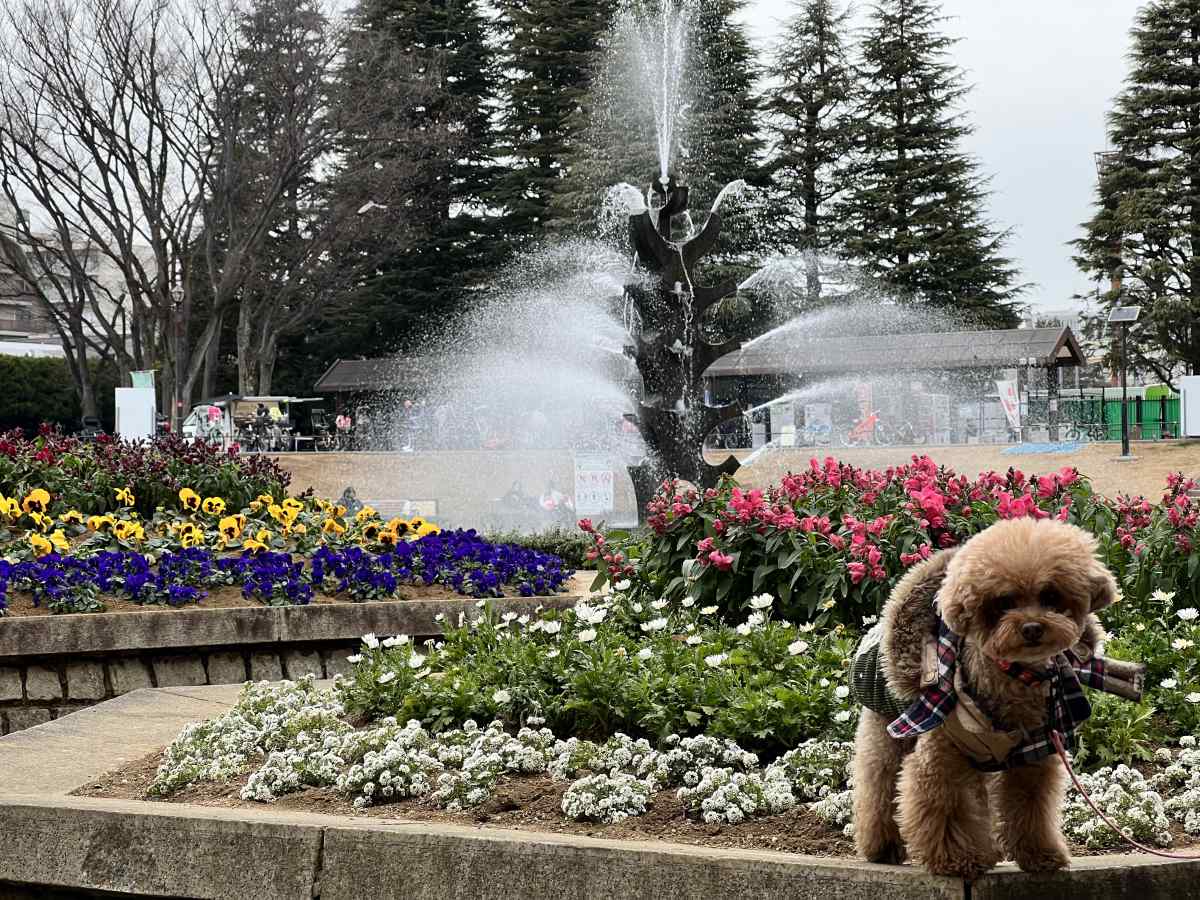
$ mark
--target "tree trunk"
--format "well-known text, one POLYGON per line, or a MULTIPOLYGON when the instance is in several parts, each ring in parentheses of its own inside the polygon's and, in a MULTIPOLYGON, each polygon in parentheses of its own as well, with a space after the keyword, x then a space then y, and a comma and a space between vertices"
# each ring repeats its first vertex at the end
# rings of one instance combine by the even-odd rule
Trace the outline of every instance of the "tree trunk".
POLYGON ((208 348, 205 358, 201 393, 203 401, 213 398, 216 393, 216 385, 220 362, 220 346, 223 327, 223 315, 219 314, 217 318, 217 325, 215 335, 208 348))
POLYGON ((239 306, 237 332, 237 361, 239 394, 252 395, 258 393, 258 359, 255 350, 252 304, 244 299, 239 306))
POLYGON ((277 358, 277 339, 272 336, 264 341, 264 345, 261 351, 258 362, 258 389, 262 394, 269 395, 272 389, 273 373, 277 358))

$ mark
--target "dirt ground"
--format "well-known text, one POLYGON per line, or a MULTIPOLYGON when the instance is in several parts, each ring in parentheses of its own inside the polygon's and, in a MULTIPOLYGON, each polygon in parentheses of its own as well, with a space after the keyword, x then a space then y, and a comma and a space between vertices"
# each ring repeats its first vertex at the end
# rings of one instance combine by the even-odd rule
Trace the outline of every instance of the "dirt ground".
MULTIPOLYGON (((1042 473, 1073 464, 1091 478, 1098 492, 1111 496, 1119 493, 1142 494, 1155 499, 1164 489, 1168 473, 1180 471, 1188 475, 1200 475, 1200 441, 1173 441, 1165 442, 1140 442, 1133 445, 1134 462, 1118 462, 1119 445, 1110 443, 1084 444, 1075 452, 1047 454, 1004 454, 1004 445, 979 445, 939 447, 844 448, 805 448, 772 450, 759 456, 739 471, 739 480, 753 487, 776 483, 786 472, 808 466, 810 457, 832 455, 856 465, 879 468, 908 461, 914 453, 929 455, 938 462, 970 476, 989 470, 1005 470, 1012 465, 1029 473, 1042 473)), ((346 484, 353 483, 364 500, 403 491, 404 472, 414 469, 414 455, 375 453, 303 453, 278 456, 279 464, 292 475, 292 491, 300 491, 311 486, 319 496, 338 497, 346 484)), ((713 454, 711 462, 718 462, 725 454, 713 454)), ((738 452, 738 457, 747 457, 749 452, 738 452)), ((437 454, 416 454, 427 458, 437 454)))
MULTIPOLYGON (((311 788, 280 798, 273 807, 324 814, 352 816, 380 821, 429 822, 580 835, 621 840, 653 840, 709 847, 780 851, 820 857, 854 857, 854 841, 829 827, 803 805, 782 814, 731 825, 708 825, 689 816, 673 790, 653 794, 646 814, 612 825, 566 820, 561 811, 561 801, 567 785, 543 775, 503 777, 490 800, 474 809, 453 813, 437 809, 424 800, 412 799, 356 810, 346 798, 332 790, 311 788)), ((130 800, 163 799, 146 795, 163 754, 156 752, 73 792, 77 796, 130 800)), ((167 798, 171 802, 211 807, 264 809, 263 804, 238 799, 248 775, 228 782, 199 784, 167 798)), ((1173 831, 1175 849, 1197 846, 1197 840, 1176 827, 1173 831)), ((1080 846, 1071 847, 1075 857, 1115 851, 1090 851, 1080 846)))
POLYGON ((937 462, 973 477, 983 471, 993 470, 1002 471, 1014 466, 1028 473, 1045 473, 1068 465, 1076 467, 1090 478, 1097 491, 1108 496, 1124 493, 1157 498, 1165 488, 1167 475, 1178 470, 1189 476, 1200 475, 1200 441, 1136 442, 1131 448, 1135 461, 1117 461, 1121 450, 1118 444, 1104 443, 1084 444, 1075 452, 1043 454, 1003 453, 1004 445, 984 445, 902 448, 850 448, 814 453, 813 448, 766 452, 739 472, 739 479, 756 487, 775 482, 789 471, 805 466, 813 455, 833 455, 854 465, 879 468, 906 462, 915 454, 927 454, 937 462))

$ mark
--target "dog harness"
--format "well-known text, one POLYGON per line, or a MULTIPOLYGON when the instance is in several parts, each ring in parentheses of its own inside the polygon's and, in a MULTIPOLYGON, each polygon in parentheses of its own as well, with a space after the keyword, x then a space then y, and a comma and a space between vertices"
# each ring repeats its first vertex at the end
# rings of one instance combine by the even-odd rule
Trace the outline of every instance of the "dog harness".
POLYGON ((1002 671, 1028 685, 1043 685, 1047 704, 1046 725, 1032 730, 1008 728, 994 720, 978 706, 957 664, 962 648, 962 639, 938 616, 936 636, 931 635, 923 648, 920 697, 906 706, 889 688, 880 662, 882 623, 876 626, 861 642, 852 666, 851 689, 861 705, 891 720, 887 732, 896 739, 913 738, 940 728, 980 771, 998 772, 1038 761, 1056 753, 1049 734, 1058 730, 1073 749, 1075 729, 1090 716, 1091 708, 1082 686, 1136 700, 1142 695, 1140 667, 1094 655, 1089 647, 1079 644, 1051 658, 1043 669, 1009 661, 996 661, 1002 671))

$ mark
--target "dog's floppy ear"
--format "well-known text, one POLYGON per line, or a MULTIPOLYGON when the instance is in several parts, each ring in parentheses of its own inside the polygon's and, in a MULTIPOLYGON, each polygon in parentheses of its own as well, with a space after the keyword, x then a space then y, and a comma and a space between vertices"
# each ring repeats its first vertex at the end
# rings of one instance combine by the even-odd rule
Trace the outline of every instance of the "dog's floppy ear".
POLYGON ((1114 577, 1108 568, 1097 560, 1093 564, 1090 576, 1091 605, 1090 610, 1094 613, 1116 602, 1118 595, 1118 588, 1114 577))
POLYGON ((978 605, 977 599, 970 587, 971 579, 964 574, 961 567, 953 565, 953 560, 947 571, 946 576, 937 594, 936 601, 941 618, 951 630, 960 635, 964 635, 968 631, 978 605))

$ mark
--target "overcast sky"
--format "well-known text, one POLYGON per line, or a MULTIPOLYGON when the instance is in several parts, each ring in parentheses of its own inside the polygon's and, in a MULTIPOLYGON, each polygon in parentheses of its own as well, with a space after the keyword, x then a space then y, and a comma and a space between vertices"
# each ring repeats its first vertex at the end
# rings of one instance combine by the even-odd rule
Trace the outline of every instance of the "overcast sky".
MULTIPOLYGON (((946 32, 961 39, 953 54, 974 87, 967 99, 969 117, 976 129, 967 146, 993 181, 989 216, 1001 227, 1013 229, 1007 252, 1018 263, 1024 280, 1036 283, 1025 298, 1038 307, 1056 309, 1072 306, 1071 295, 1094 289, 1074 267, 1067 242, 1081 235, 1079 224, 1089 217, 1095 179, 1093 152, 1105 149, 1104 116, 1125 75, 1128 33, 1141 0, 945 0, 946 32)), ((778 22, 789 15, 794 0, 749 0, 746 17, 760 50, 770 44, 779 32, 778 22)), ((870 4, 854 4, 862 12, 870 4)))

